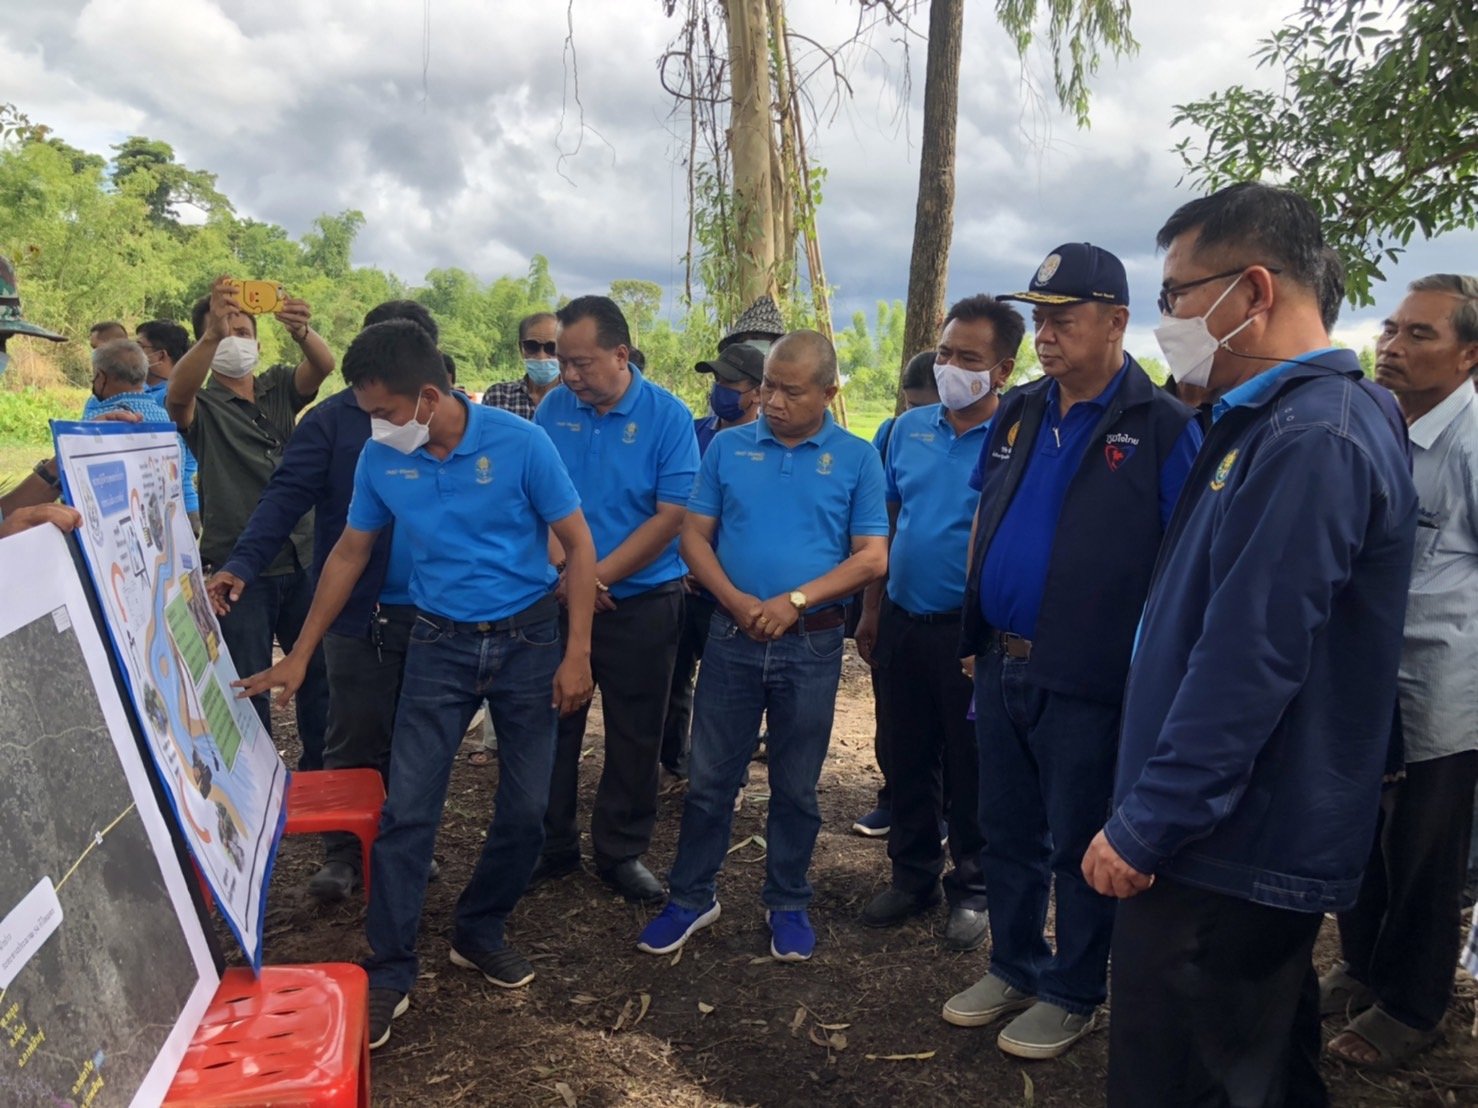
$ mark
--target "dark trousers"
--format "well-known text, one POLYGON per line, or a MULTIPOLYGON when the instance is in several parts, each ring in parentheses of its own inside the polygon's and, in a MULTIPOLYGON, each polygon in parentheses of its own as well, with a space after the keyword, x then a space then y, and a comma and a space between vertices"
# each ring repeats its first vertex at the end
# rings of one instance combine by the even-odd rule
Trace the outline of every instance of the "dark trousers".
POLYGON ((958 652, 961 621, 923 622, 886 600, 881 611, 874 670, 877 687, 883 690, 883 731, 891 737, 891 822, 888 842, 893 887, 920 897, 932 893, 945 867, 939 836, 939 820, 948 814, 948 849, 953 868, 943 881, 950 904, 982 911, 986 906, 986 886, 980 858, 984 843, 979 821, 979 765, 974 725, 967 717, 973 684, 962 672, 958 652))
MULTIPOLYGON (((393 730, 411 628, 417 615, 414 606, 381 606, 378 639, 371 635, 327 634, 323 644, 329 694, 329 717, 323 765, 325 769, 374 768, 387 782, 393 730)), ((358 873, 362 864, 358 838, 348 832, 325 833, 326 860, 347 863, 358 873)))
POLYGON ((976 725, 980 762, 980 826, 985 839, 983 859, 992 940, 991 973, 1008 984, 1077 1014, 1089 1014, 1106 996, 1107 963, 1116 902, 1091 889, 1080 872, 1083 855, 1109 814, 1121 707, 1049 691, 1025 679, 1026 664, 993 651, 976 659, 976 725), (1056 888, 1056 951, 1050 949, 1044 936, 1049 893, 1056 888))
POLYGON ((889 714, 886 703, 887 691, 875 668, 869 670, 873 694, 875 723, 874 742, 875 760, 884 782, 877 792, 875 808, 890 812, 892 804, 892 744, 887 722, 889 714))
POLYGON ((1323 916, 1274 908, 1186 885, 1162 876, 1145 892, 1120 902, 1112 943, 1113 996, 1109 1051, 1108 1104, 1113 1108, 1172 1106, 1180 1108, 1317 1108, 1329 1102, 1318 1069, 1320 1042, 1317 980, 1310 957, 1323 916))
MULTIPOLYGON (((593 625, 591 667, 602 698, 605 739, 604 765, 595 800, 591 832, 595 865, 602 871, 646 852, 656 818, 659 751, 681 615, 682 595, 680 583, 675 581, 641 594, 617 601, 615 610, 596 615, 593 625)), ((545 856, 559 858, 579 854, 579 829, 577 820, 579 763, 589 706, 559 721, 557 747, 545 826, 545 856)))
POLYGON ((677 645, 660 751, 660 764, 672 771, 685 774, 691 745, 691 724, 695 675, 707 640, 709 624, 716 608, 715 599, 703 593, 686 592, 683 597, 683 613, 677 645))
POLYGON ((1435 1028, 1446 1011, 1453 989, 1453 971, 1461 944, 1460 919, 1478 767, 1478 750, 1407 764, 1405 779, 1383 791, 1375 841, 1356 905, 1338 917, 1343 956, 1353 977, 1375 990, 1383 1011, 1418 1031, 1435 1028))
MULTIPOLYGON (((300 633, 314 594, 315 578, 308 570, 300 569, 290 573, 258 577, 219 621, 224 639, 238 672, 244 677, 266 670, 273 664, 273 636, 285 652, 291 651, 300 633)), ((302 771, 323 768, 329 695, 322 649, 314 651, 303 683, 295 698, 296 720, 302 751, 297 768, 302 771)), ((271 733, 268 694, 261 694, 251 699, 264 727, 271 733)))

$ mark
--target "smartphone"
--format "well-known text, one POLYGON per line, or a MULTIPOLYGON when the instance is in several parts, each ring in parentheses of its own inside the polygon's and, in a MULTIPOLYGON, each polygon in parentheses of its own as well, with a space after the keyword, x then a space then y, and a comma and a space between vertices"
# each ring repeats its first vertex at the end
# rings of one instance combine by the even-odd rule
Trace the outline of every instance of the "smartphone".
POLYGON ((246 312, 255 315, 269 314, 278 311, 285 303, 286 293, 282 285, 274 281, 260 280, 233 280, 239 301, 246 312))

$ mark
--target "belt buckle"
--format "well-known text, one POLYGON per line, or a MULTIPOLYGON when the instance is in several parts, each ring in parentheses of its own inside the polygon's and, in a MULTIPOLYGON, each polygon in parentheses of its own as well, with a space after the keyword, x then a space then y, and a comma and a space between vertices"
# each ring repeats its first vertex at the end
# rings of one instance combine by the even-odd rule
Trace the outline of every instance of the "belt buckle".
POLYGON ((483 621, 476 624, 476 628, 479 633, 487 633, 493 629, 493 624, 487 621, 483 621))

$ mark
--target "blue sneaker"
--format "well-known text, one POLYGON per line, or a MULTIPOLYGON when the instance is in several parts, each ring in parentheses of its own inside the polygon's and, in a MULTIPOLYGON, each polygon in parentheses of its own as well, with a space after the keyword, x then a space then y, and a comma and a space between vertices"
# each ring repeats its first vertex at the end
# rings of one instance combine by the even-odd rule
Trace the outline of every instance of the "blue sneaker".
POLYGON ((891 823, 891 813, 889 809, 881 808, 875 808, 857 819, 851 826, 853 832, 864 837, 875 838, 885 837, 889 834, 891 823))
POLYGON ((711 906, 704 911, 688 909, 669 901, 658 916, 649 923, 640 935, 637 946, 640 951, 655 955, 663 955, 671 953, 682 947, 691 935, 715 922, 720 917, 720 904, 715 900, 711 906))
POLYGON ((798 962, 810 959, 815 949, 815 935, 805 910, 795 911, 767 911, 767 920, 772 932, 771 954, 774 959, 787 962, 798 962))

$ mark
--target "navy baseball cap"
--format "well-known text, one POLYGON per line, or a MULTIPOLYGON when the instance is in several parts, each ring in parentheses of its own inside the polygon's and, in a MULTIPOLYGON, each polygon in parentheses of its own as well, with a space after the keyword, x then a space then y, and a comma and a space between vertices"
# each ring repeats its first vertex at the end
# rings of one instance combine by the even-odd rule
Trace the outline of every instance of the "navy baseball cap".
POLYGON ((699 372, 712 373, 728 384, 740 384, 747 380, 758 383, 763 379, 764 355, 754 347, 740 343, 728 346, 715 358, 697 363, 694 368, 699 372))
POLYGON ((1106 250, 1086 242, 1063 244, 1051 252, 1039 266, 1027 291, 999 296, 1000 300, 1050 305, 1064 305, 1089 302, 1129 306, 1129 297, 1126 272, 1120 259, 1106 250))

